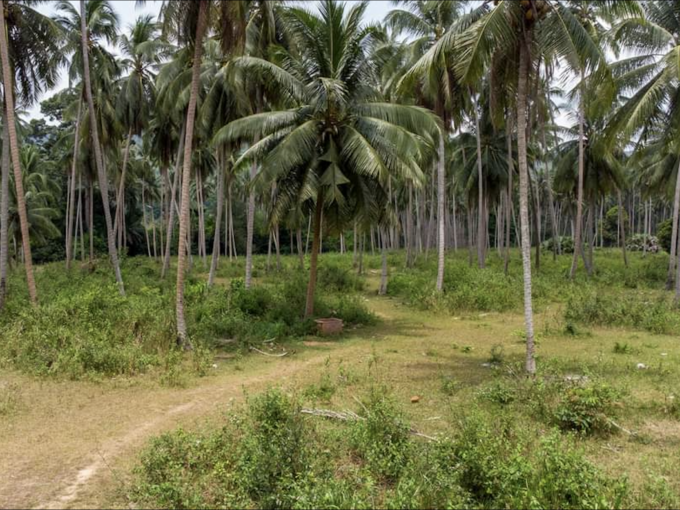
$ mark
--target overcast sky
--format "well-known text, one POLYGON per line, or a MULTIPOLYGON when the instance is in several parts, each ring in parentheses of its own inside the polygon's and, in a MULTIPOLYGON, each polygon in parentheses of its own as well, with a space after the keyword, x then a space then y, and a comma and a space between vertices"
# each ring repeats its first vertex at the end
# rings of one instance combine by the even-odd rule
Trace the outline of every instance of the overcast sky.
MULTIPOLYGON (((128 32, 127 27, 132 24, 140 15, 149 14, 158 15, 162 2, 159 0, 147 0, 146 4, 142 7, 136 7, 136 0, 111 0, 111 3, 118 14, 120 19, 121 32, 128 32)), ((376 21, 381 21, 389 10, 395 7, 390 0, 372 0, 367 9, 365 18, 367 22, 376 21)), ((67 86, 67 80, 64 72, 62 72, 61 80, 58 86, 44 94, 41 101, 53 95, 53 94, 67 86)), ((55 13, 55 6, 56 2, 47 2, 37 9, 46 14, 51 15, 55 13)), ((29 111, 29 118, 41 118, 39 101, 29 111)), ((303 3, 314 5, 318 3, 316 0, 310 0, 303 3)), ((71 0, 78 10, 79 8, 79 1, 71 0)), ((353 0, 347 0, 346 3, 351 4, 357 3, 353 0)))

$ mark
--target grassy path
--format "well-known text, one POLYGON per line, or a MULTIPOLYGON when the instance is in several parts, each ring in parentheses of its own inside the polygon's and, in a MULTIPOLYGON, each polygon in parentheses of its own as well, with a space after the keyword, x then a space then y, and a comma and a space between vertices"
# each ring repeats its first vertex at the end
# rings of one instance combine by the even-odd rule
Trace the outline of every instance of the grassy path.
MULTIPOLYGON (((395 299, 377 297, 371 289, 367 295, 369 307, 382 319, 378 325, 348 332, 340 342, 312 342, 292 345, 298 351, 284 358, 270 358, 254 354, 239 360, 216 360, 218 366, 209 377, 193 380, 187 389, 164 387, 153 377, 87 382, 40 380, 14 373, 0 374, 0 385, 14 384, 20 387, 20 404, 14 416, 0 417, 0 507, 23 508, 105 507, 113 503, 123 507, 128 503, 120 495, 138 458, 139 450, 150 437, 177 427, 219 426, 220 418, 248 394, 278 383, 288 388, 299 388, 318 382, 325 370, 337 371, 341 365, 355 380, 324 405, 340 409, 354 407, 353 396, 360 395, 375 381, 385 384, 401 403, 414 427, 431 435, 439 432, 451 407, 474 401, 479 386, 493 379, 494 373, 485 366, 491 347, 502 345, 505 361, 519 361, 523 358, 522 317, 518 314, 463 313, 459 316, 428 314, 402 305, 395 299), (453 377, 462 385, 455 397, 444 397, 441 391, 441 375, 453 377), (421 396, 418 406, 409 404, 412 394, 421 396)), ((597 329, 591 335, 572 339, 541 333, 555 321, 555 310, 548 309, 536 317, 541 359, 558 358, 566 369, 580 370, 583 364, 601 368, 604 374, 633 389, 635 399, 661 399, 653 371, 647 375, 633 368, 639 360, 651 366, 662 350, 674 358, 676 338, 615 329, 597 329), (612 354, 613 344, 624 339, 633 346, 633 354, 623 356, 612 354)), ((635 478, 644 472, 642 459, 651 457, 670 464, 680 433, 676 422, 629 414, 623 424, 647 434, 653 441, 648 444, 631 443, 624 435, 609 440, 606 457, 599 442, 588 443, 588 449, 614 472, 628 472, 635 478)), ((376 277, 369 277, 369 285, 373 289, 376 277)), ((670 383, 670 373, 662 378, 670 383)))
MULTIPOLYGON (((181 425, 200 426, 214 420, 243 398, 245 392, 256 392, 272 384, 296 384, 311 380, 318 374, 328 356, 365 356, 370 350, 370 342, 365 342, 365 336, 380 331, 382 325, 351 333, 342 342, 313 345, 285 358, 268 358, 253 354, 239 361, 217 361, 218 367, 210 376, 195 380, 186 389, 163 387, 150 378, 116 380, 97 383, 47 380, 39 380, 16 373, 0 374, 0 384, 20 387, 20 407, 14 415, 0 419, 0 508, 56 508, 105 505, 104 495, 109 495, 136 460, 136 453, 148 438, 181 425)), ((380 315, 388 322, 399 318, 390 316, 389 306, 378 306, 380 315)))

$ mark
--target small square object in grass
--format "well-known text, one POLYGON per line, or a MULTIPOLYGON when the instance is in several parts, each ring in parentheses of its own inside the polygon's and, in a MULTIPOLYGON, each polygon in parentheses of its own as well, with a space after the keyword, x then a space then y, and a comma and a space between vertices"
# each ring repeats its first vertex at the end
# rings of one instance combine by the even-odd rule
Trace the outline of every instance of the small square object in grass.
POLYGON ((326 318, 322 319, 316 319, 317 328, 318 332, 322 335, 327 335, 338 334, 342 332, 343 328, 343 323, 342 319, 334 318, 326 318))

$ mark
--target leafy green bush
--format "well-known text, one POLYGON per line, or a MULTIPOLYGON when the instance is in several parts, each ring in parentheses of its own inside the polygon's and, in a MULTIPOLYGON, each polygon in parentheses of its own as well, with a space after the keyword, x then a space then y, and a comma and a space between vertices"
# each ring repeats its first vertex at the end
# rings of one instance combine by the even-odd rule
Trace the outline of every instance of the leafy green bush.
POLYGON ((305 474, 309 462, 308 431, 305 427, 298 403, 279 390, 269 390, 249 401, 248 413, 236 468, 239 474, 238 482, 246 493, 263 508, 277 508, 286 506, 280 495, 305 474))
POLYGON ((575 448, 573 440, 554 433, 541 440, 538 448, 529 448, 529 437, 518 435, 517 429, 508 422, 501 421, 491 425, 492 421, 478 414, 473 414, 464 421, 459 433, 452 442, 440 447, 451 450, 451 463, 459 466, 458 479, 460 484, 480 506, 488 508, 563 508, 568 509, 591 508, 620 508, 626 492, 626 483, 607 478, 583 456, 582 452, 575 448), (528 454, 529 450, 535 450, 535 455, 528 454))
POLYGON ((566 430, 573 430, 587 434, 598 433, 609 433, 612 427, 610 417, 614 411, 614 403, 620 394, 609 386, 601 383, 592 383, 585 386, 578 386, 567 389, 554 411, 554 419, 559 427, 566 430))
POLYGON ((491 384, 480 391, 480 396, 481 398, 500 405, 506 405, 512 403, 516 398, 514 389, 500 380, 496 380, 491 384))
POLYGON ((409 454, 409 427, 385 388, 373 388, 367 400, 364 404, 366 414, 365 420, 357 422, 352 433, 352 443, 356 453, 366 461, 374 473, 392 479, 397 477, 404 466, 409 454))

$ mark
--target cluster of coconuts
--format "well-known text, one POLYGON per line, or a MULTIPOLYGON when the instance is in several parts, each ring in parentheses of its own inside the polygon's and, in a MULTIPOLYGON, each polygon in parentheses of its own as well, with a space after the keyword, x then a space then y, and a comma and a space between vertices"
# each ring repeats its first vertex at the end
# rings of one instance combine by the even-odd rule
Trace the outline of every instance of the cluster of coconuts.
POLYGON ((525 18, 528 22, 534 21, 536 17, 541 18, 548 12, 549 8, 548 2, 545 0, 520 0, 520 4, 524 12, 525 18))

